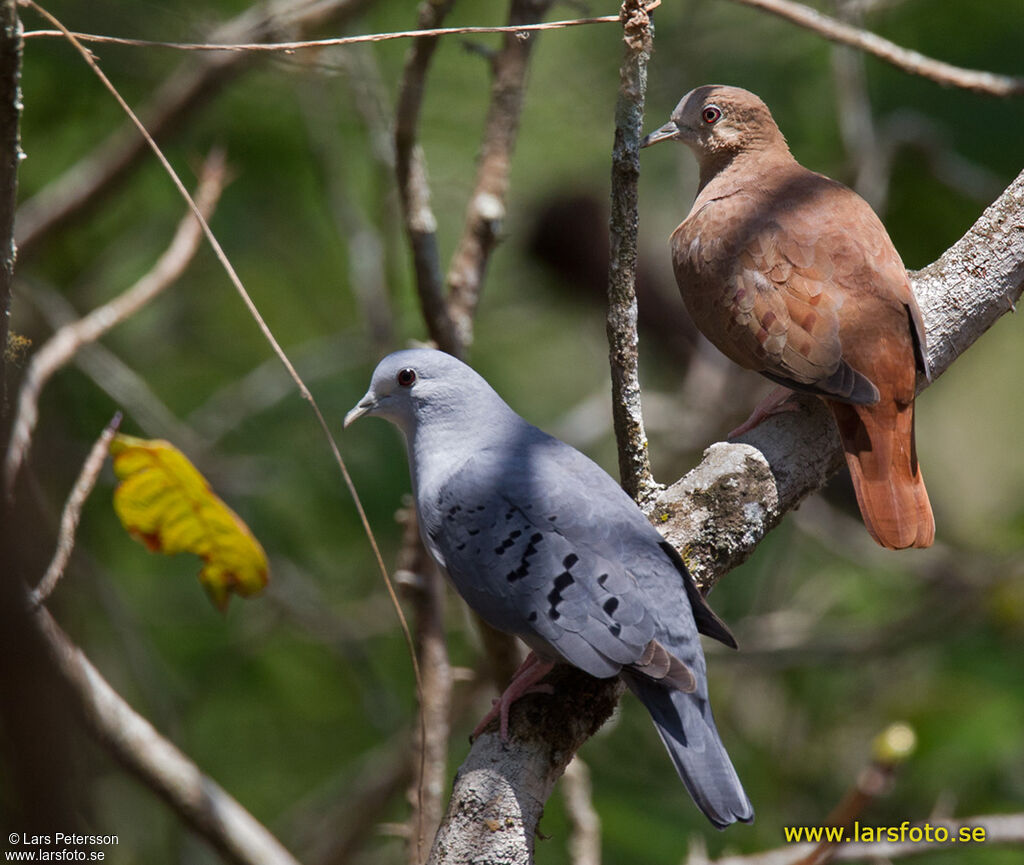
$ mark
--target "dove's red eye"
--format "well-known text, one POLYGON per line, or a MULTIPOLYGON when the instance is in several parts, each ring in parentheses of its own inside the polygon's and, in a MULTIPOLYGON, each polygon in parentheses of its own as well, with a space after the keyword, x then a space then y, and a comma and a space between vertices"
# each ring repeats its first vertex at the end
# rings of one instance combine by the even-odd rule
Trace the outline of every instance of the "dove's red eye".
POLYGON ((414 370, 410 368, 404 368, 397 374, 396 379, 398 384, 403 387, 410 387, 416 380, 416 374, 414 370))
POLYGON ((706 124, 713 124, 722 117, 722 112, 717 106, 709 105, 703 109, 702 118, 706 124))

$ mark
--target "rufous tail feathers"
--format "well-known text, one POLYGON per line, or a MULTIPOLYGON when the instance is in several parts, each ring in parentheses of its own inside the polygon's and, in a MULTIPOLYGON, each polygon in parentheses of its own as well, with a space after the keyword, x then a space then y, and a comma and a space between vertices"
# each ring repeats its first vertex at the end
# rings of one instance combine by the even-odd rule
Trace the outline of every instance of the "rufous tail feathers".
POLYGON ((904 406, 887 400, 874 405, 858 406, 829 401, 828 404, 836 419, 862 518, 870 534, 882 546, 890 549, 923 548, 933 544, 935 533, 934 517, 917 459, 914 437, 913 403, 904 406))

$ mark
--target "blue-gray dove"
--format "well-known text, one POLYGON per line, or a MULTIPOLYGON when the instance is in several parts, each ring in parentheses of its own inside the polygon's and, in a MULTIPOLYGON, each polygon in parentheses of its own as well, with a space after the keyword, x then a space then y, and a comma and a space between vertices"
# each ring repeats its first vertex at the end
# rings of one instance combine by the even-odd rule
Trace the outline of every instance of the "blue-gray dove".
POLYGON ((513 411, 479 374, 457 359, 437 350, 416 349, 394 352, 378 364, 367 393, 345 418, 345 425, 366 414, 392 421, 404 433, 420 527, 425 545, 467 603, 491 626, 519 637, 533 650, 496 706, 503 739, 507 737, 507 709, 518 696, 530 692, 555 663, 568 663, 600 679, 619 675, 648 710, 680 776, 696 803, 717 828, 753 819, 753 811, 719 735, 712 716, 699 631, 736 647, 730 632, 705 603, 675 549, 663 539, 634 502, 609 475, 583 454, 530 424, 513 411))

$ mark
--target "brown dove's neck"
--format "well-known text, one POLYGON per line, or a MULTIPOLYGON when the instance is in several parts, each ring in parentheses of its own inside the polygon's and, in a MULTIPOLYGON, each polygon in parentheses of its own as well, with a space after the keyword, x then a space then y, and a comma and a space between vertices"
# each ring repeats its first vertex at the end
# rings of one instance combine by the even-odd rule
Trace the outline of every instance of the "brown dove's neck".
POLYGON ((737 151, 699 154, 699 183, 697 195, 701 195, 709 184, 715 183, 711 193, 714 198, 741 190, 748 190, 752 182, 756 183, 762 179, 768 180, 781 174, 787 174, 795 169, 802 170, 779 135, 777 146, 748 148, 737 151))

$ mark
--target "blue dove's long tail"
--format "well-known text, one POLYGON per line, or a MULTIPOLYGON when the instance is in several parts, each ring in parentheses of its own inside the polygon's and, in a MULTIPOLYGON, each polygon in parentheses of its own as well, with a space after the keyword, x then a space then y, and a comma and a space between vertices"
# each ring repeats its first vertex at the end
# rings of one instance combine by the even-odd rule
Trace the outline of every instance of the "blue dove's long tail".
POLYGON ((735 821, 752 822, 754 815, 753 809, 716 729, 708 701, 693 694, 671 689, 646 677, 623 670, 622 677, 630 689, 648 709, 681 779, 699 808, 717 828, 723 829, 735 821))

